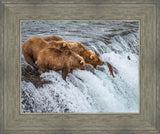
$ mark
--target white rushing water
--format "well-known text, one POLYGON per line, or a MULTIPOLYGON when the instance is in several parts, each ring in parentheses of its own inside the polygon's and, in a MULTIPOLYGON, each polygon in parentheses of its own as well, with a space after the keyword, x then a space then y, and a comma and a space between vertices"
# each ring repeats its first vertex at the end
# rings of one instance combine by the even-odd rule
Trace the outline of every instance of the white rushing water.
MULTIPOLYGON (((66 82, 62 79, 61 72, 50 71, 49 73, 41 73, 40 77, 45 80, 51 81, 51 84, 44 84, 43 87, 37 88, 35 86, 31 81, 22 80, 21 84, 22 90, 22 96, 21 98, 22 102, 21 109, 23 113, 37 112, 52 113, 50 112, 63 113, 67 112, 76 113, 135 113, 139 112, 139 68, 138 70, 139 62, 139 26, 138 22, 98 21, 38 21, 23 21, 21 27, 22 47, 25 40, 35 36, 42 37, 50 35, 57 35, 69 41, 74 42, 81 42, 87 49, 91 49, 94 53, 98 55, 102 61, 108 62, 113 66, 115 78, 112 77, 108 71, 107 65, 99 66, 97 70, 92 68, 88 65, 86 70, 74 70, 72 74, 68 74, 66 82)), ((22 61, 22 69, 28 66, 22 54, 21 63, 22 61)))

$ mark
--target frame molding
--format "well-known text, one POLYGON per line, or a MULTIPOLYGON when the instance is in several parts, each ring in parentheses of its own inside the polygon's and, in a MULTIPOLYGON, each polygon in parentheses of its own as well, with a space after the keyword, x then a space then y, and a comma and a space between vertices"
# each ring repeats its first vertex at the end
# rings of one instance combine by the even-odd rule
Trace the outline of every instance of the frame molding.
POLYGON ((58 0, 50 1, 36 1, 18 0, 14 1, 10 0, 2 0, 2 19, 1 26, 2 30, 1 37, 1 78, 1 113, 2 133, 15 133, 13 132, 22 133, 71 133, 105 133, 109 132, 116 133, 125 133, 130 132, 137 133, 141 132, 146 133, 158 133, 159 127, 159 69, 159 21, 158 13, 159 11, 159 1, 88 1, 62 1, 58 0), (94 114, 68 114, 70 113, 62 114, 58 113, 36 114, 24 114, 20 113, 21 77, 21 57, 20 24, 21 20, 107 20, 136 20, 140 22, 140 57, 139 66, 140 100, 140 112, 137 114, 98 114, 100 113, 94 114))

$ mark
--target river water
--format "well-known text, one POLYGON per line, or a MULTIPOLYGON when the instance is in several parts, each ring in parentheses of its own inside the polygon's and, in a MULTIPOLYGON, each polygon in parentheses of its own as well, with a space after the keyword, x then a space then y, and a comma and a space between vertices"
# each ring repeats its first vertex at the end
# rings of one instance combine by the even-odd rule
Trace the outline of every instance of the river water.
POLYGON ((108 62, 113 66, 115 78, 112 77, 108 71, 107 65, 99 66, 97 70, 87 65, 85 70, 74 70, 72 74, 68 74, 66 82, 62 79, 61 72, 50 71, 49 73, 41 73, 41 71, 35 71, 31 66, 27 64, 22 54, 21 57, 22 68, 21 97, 21 112, 24 113, 135 113, 139 112, 139 22, 109 21, 23 21, 21 24, 21 46, 28 39, 34 37, 42 37, 50 35, 57 35, 71 42, 81 42, 86 48, 91 50, 100 57, 101 61, 108 62))

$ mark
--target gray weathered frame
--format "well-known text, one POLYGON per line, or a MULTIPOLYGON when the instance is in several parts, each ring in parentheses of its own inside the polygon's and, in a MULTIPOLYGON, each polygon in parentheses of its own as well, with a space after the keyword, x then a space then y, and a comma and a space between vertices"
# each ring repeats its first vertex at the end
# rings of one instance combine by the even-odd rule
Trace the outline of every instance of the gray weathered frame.
POLYGON ((159 114, 158 110, 159 98, 159 73, 158 68, 159 66, 158 62, 159 56, 159 34, 158 27, 159 29, 158 16, 158 1, 105 1, 60 1, 56 0, 48 1, 38 1, 2 0, 2 22, 1 26, 2 30, 1 39, 1 61, 2 65, 1 74, 1 111, 2 115, 1 120, 2 126, 0 131, 10 133, 12 132, 27 133, 74 133, 89 133, 124 132, 132 132, 136 133, 140 132, 147 133, 158 133, 159 123, 159 114), (20 111, 20 102, 21 66, 20 27, 20 20, 136 20, 140 22, 140 63, 139 67, 140 95, 140 112, 137 114, 66 114, 22 114, 20 111))

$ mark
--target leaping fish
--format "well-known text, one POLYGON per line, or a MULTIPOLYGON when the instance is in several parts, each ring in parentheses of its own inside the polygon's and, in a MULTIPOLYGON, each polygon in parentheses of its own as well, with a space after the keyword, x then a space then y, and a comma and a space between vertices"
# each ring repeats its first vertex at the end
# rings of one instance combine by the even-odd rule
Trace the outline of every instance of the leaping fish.
POLYGON ((113 69, 114 70, 112 66, 107 62, 107 65, 109 69, 110 74, 114 79, 115 77, 113 73, 113 69))

